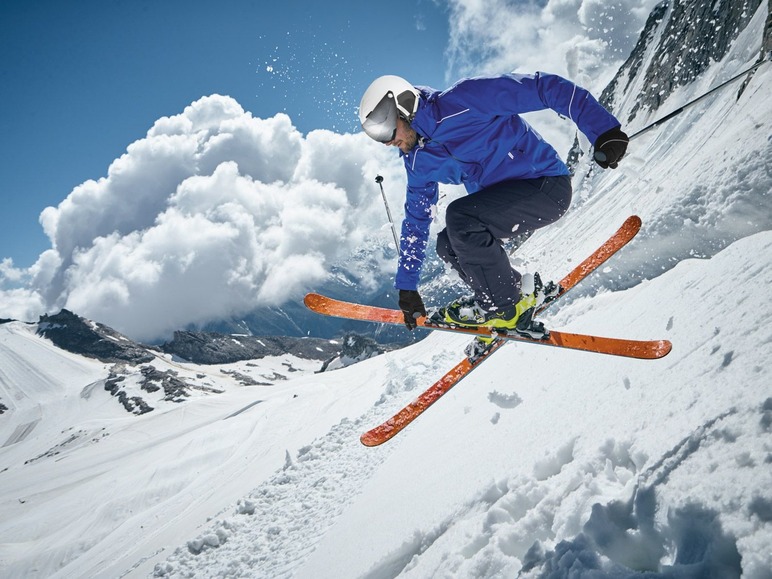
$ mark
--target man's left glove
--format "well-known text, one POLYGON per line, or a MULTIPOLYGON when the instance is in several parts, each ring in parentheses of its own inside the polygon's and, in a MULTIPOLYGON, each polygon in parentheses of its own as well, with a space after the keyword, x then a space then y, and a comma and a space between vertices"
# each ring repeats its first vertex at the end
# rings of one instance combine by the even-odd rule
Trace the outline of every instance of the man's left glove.
POLYGON ((595 148, 594 157, 595 161, 603 168, 617 168, 619 162, 625 154, 629 141, 628 136, 618 127, 605 132, 600 135, 595 142, 594 147, 595 148))
POLYGON ((421 316, 425 317, 427 313, 420 295, 418 291, 412 290, 399 290, 399 306, 403 314, 406 327, 411 331, 417 327, 417 318, 421 316))

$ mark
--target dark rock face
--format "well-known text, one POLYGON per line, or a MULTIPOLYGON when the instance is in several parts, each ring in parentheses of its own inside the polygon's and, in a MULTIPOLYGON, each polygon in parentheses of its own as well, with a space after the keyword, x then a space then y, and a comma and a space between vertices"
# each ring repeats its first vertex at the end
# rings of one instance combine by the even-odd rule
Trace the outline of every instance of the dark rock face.
POLYGON ((609 110, 614 110, 613 96, 617 93, 620 84, 625 77, 627 81, 621 90, 626 93, 639 73, 645 57, 646 50, 653 41, 660 26, 668 11, 669 2, 665 0, 656 6, 650 14, 633 51, 612 80, 602 93, 599 100, 609 110))
POLYGON ((163 389, 164 395, 163 400, 175 402, 180 402, 189 396, 189 387, 187 383, 178 378, 178 374, 172 370, 162 371, 150 365, 141 367, 141 373, 143 377, 141 385, 141 389, 152 393, 163 389))
POLYGON ((163 352, 175 355, 193 363, 204 364, 225 364, 246 360, 286 354, 291 354, 304 359, 324 360, 337 353, 340 347, 340 342, 326 339, 271 336, 252 336, 223 334, 208 332, 176 331, 172 341, 159 346, 163 352))
POLYGON ((104 362, 126 362, 134 364, 140 364, 150 362, 155 356, 144 347, 135 343, 121 334, 102 324, 89 321, 63 308, 58 314, 41 316, 38 326, 38 334, 48 338, 57 346, 70 352, 97 359, 104 362))
POLYGON ((140 396, 129 396, 122 388, 122 384, 127 376, 111 371, 109 376, 105 383, 105 389, 112 395, 116 397, 127 412, 139 415, 150 412, 155 409, 150 406, 140 396))
POLYGON ((385 352, 388 348, 381 345, 371 338, 356 334, 347 334, 342 341, 342 346, 339 352, 324 363, 320 371, 325 371, 349 365, 367 359, 385 352))
POLYGON ((765 54, 768 59, 772 50, 772 4, 771 4, 768 11, 767 19, 765 25, 764 37, 763 42, 763 49, 765 54))
MULTIPOLYGON (((176 372, 172 370, 162 371, 151 365, 143 365, 138 368, 140 377, 139 387, 142 392, 153 393, 163 390, 164 395, 162 400, 172 402, 181 402, 190 396, 190 390, 191 386, 179 378, 176 372)), ((123 406, 128 412, 139 415, 155 410, 141 396, 131 395, 126 392, 124 384, 129 377, 137 374, 137 370, 132 366, 120 363, 113 366, 105 383, 105 389, 118 399, 123 406)))
POLYGON ((655 111, 673 91, 692 82, 714 62, 721 60, 727 53, 732 42, 747 25, 760 5, 762 0, 740 0, 732 2, 705 2, 701 0, 666 0, 657 6, 652 12, 631 55, 601 96, 601 102, 613 110, 612 98, 620 83, 626 82, 621 91, 627 91, 633 81, 639 74, 643 74, 644 84, 637 103, 627 120, 632 121, 640 109, 655 111), (645 60, 645 54, 656 41, 654 56, 646 70, 640 70, 645 60))

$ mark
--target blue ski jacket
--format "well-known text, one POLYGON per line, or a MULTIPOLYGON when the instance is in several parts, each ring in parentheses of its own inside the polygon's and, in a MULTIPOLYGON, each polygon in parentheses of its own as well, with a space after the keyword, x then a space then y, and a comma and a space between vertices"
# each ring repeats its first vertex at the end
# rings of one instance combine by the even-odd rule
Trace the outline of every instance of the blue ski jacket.
POLYGON ((407 174, 407 189, 400 245, 400 257, 395 282, 396 289, 416 290, 426 249, 433 208, 438 200, 438 183, 464 185, 469 195, 504 180, 525 179, 570 174, 557 152, 518 114, 549 108, 571 119, 593 144, 603 132, 622 125, 588 91, 557 75, 538 72, 533 75, 514 74, 463 79, 443 92, 426 87, 416 87, 420 92, 419 106, 411 125, 420 138, 418 143, 407 155, 401 151, 407 174))

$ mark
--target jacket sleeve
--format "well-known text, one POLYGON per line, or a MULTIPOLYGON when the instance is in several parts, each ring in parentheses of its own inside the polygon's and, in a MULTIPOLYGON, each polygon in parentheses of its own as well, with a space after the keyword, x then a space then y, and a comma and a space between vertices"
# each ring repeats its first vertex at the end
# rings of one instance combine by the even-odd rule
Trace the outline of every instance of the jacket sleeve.
POLYGON ((593 144, 599 135, 610 129, 621 126, 620 122, 596 100, 589 91, 560 76, 547 73, 539 72, 535 74, 508 74, 495 77, 480 77, 461 81, 449 91, 453 96, 480 113, 492 115, 512 115, 547 109, 551 109, 564 116, 570 118, 593 144))
POLYGON ((438 183, 431 183, 421 186, 412 185, 408 182, 405 205, 405 216, 402 224, 399 262, 395 280, 395 289, 416 290, 420 276, 420 272, 425 256, 432 216, 432 212, 438 198, 438 183))

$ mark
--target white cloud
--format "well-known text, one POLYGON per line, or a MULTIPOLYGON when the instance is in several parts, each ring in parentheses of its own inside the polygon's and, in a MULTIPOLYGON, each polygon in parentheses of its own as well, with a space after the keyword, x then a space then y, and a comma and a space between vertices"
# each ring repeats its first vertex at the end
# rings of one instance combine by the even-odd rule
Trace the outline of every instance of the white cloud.
POLYGON ((39 315, 44 309, 44 303, 41 295, 35 291, 24 288, 18 288, 0 291, 0 296, 2 300, 2 311, 0 311, 0 318, 5 318, 23 320, 33 319, 39 315))
MULTIPOLYGON (((552 72, 568 78, 586 88, 598 96, 630 53, 650 12, 659 0, 549 0, 542 2, 503 0, 449 0, 450 14, 450 36, 448 48, 449 69, 448 84, 461 77, 488 74, 499 74, 511 71, 529 73, 537 71, 552 72)), ((576 126, 552 113, 538 113, 528 117, 540 133, 565 157, 573 141, 576 126)))
POLYGON ((372 141, 363 134, 343 135, 317 130, 304 138, 283 113, 269 119, 254 118, 229 97, 215 95, 198 100, 180 114, 158 120, 144 138, 130 145, 125 154, 111 164, 106 178, 79 184, 59 206, 46 208, 40 220, 53 245, 30 270, 17 270, 8 259, 2 262, 0 278, 10 283, 28 279, 27 288, 3 291, 0 314, 29 320, 42 312, 63 307, 108 324, 138 339, 155 339, 183 326, 243 314, 260 305, 278 305, 295 298, 326 276, 329 266, 375 236, 385 238, 383 208, 373 180, 378 171, 392 176, 395 199, 404 192, 404 175, 396 152, 372 141))
POLYGON ((24 276, 24 271, 13 266, 13 260, 9 258, 5 258, 0 261, 0 279, 4 279, 13 282, 19 282, 24 276))

